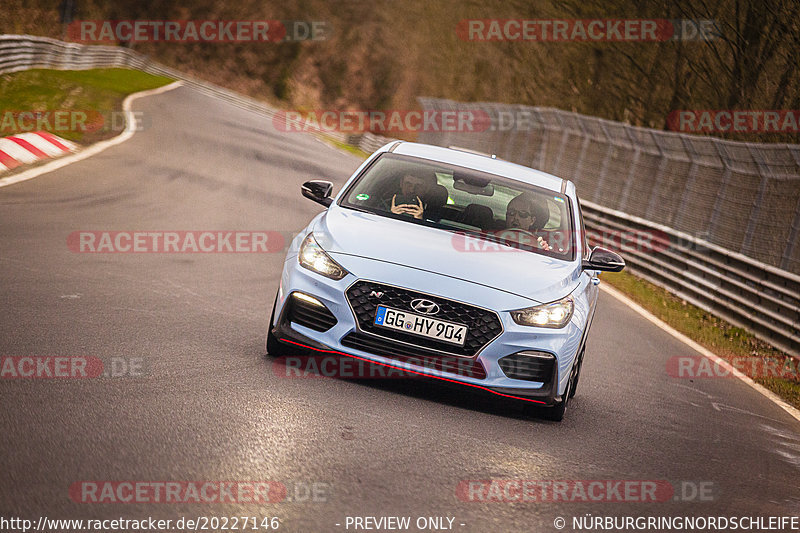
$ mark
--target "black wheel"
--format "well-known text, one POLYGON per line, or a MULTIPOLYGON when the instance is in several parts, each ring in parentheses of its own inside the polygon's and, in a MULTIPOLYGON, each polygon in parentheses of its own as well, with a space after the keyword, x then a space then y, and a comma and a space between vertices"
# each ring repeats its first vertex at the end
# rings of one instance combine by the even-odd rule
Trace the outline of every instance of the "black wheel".
POLYGON ((266 339, 266 350, 267 354, 273 357, 280 357, 288 354, 288 348, 285 344, 280 342, 272 333, 272 329, 275 316, 275 310, 277 306, 277 293, 276 296, 271 315, 268 325, 266 339))
POLYGON ((543 412, 543 418, 554 421, 562 421, 565 415, 569 399, 572 395, 573 380, 574 374, 568 382, 567 387, 562 397, 562 401, 551 407, 546 408, 543 412))
POLYGON ((573 398, 575 395, 577 390, 577 386, 579 382, 580 375, 585 352, 585 345, 578 357, 576 364, 577 366, 569 396, 569 398, 573 398))

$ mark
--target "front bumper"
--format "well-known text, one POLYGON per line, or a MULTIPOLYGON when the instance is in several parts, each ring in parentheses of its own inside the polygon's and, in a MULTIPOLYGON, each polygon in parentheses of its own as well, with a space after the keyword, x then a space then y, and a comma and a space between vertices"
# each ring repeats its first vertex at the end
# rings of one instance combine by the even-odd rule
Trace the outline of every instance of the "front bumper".
POLYGON ((347 356, 448 382, 467 386, 499 395, 544 405, 552 405, 560 401, 582 338, 582 329, 573 321, 562 329, 534 328, 516 325, 508 311, 532 305, 531 301, 522 297, 438 274, 367 259, 337 254, 336 260, 351 272, 359 272, 359 277, 350 274, 340 281, 331 280, 299 266, 295 257, 290 256, 285 263, 272 332, 279 340, 305 350, 334 355, 347 356), (459 295, 470 295, 470 305, 494 311, 502 323, 502 331, 475 355, 468 357, 447 357, 460 363, 459 368, 477 364, 481 367, 481 375, 437 368, 383 355, 357 347, 350 341, 355 333, 364 334, 345 293, 356 281, 367 279, 451 300, 464 301, 459 295), (552 354, 555 358, 550 378, 542 382, 508 378, 497 361, 509 355, 531 350, 552 354), (336 318, 335 325, 324 331, 319 331, 287 319, 287 302, 293 292, 300 292, 318 299, 336 318))

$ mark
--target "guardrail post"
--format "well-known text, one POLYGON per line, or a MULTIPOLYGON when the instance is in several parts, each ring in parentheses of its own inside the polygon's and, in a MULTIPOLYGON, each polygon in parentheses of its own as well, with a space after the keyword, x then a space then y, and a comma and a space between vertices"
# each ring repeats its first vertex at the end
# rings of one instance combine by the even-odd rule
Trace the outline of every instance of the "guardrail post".
POLYGON ((558 170, 560 167, 563 155, 567 145, 569 136, 569 131, 566 127, 562 119, 561 115, 561 111, 556 111, 556 117, 562 130, 561 143, 554 165, 553 169, 553 173, 558 173, 558 170))
POLYGON ((551 132, 549 126, 543 117, 542 113, 537 109, 536 113, 539 117, 543 126, 544 135, 543 136, 538 155, 538 159, 534 168, 537 168, 543 171, 547 171, 544 164, 546 160, 546 152, 550 139, 551 132))
POLYGON ((752 243, 758 218, 763 201, 768 182, 770 178, 770 173, 759 156, 754 151, 751 144, 747 143, 747 148, 757 166, 759 175, 761 179, 758 192, 753 202, 753 206, 740 250, 741 253, 747 255, 752 253, 752 243))
POLYGON ((660 160, 654 181, 646 213, 647 214, 653 211, 659 198, 659 190, 661 186, 661 181, 664 173, 669 162, 669 158, 666 154, 659 141, 660 137, 659 135, 653 134, 653 139, 660 155, 660 160))
POLYGON ((634 155, 632 161, 629 166, 629 170, 620 197, 618 210, 624 211, 627 205, 628 199, 638 164, 641 152, 641 146, 631 134, 632 127, 625 125, 624 130, 634 148, 634 155))
MULTIPOLYGON (((800 236, 800 198, 799 198, 790 232, 789 240, 784 250, 781 260, 781 268, 789 271, 795 246, 800 236)), ((795 161, 797 167, 800 167, 800 150, 795 146, 789 148, 789 151, 795 161)))
POLYGON ((728 159, 722 150, 722 144, 718 142, 713 143, 724 169, 719 188, 717 192, 708 227, 708 238, 709 242, 714 242, 717 226, 718 228, 720 214, 724 206, 731 174, 731 168, 728 159))
POLYGON ((614 149, 614 145, 602 119, 597 119, 601 128, 606 136, 607 147, 605 156, 601 166, 593 199, 596 203, 599 199, 599 195, 604 183, 606 176, 609 163, 614 149))
POLYGON ((519 109, 523 106, 507 106, 507 110, 510 107, 512 115, 512 129, 507 143, 505 145, 509 147, 508 158, 509 160, 515 162, 521 162, 522 160, 516 151, 511 152, 517 148, 517 140, 520 135, 518 120, 520 114, 519 109))
POLYGON ((668 224, 674 227, 675 220, 680 221, 684 220, 684 215, 686 208, 687 201, 694 187, 698 172, 697 153, 688 138, 681 136, 681 140, 686 154, 691 162, 689 172, 684 190, 681 196, 681 200, 677 209, 673 212, 668 224))
MULTIPOLYGON (((452 132, 442 130, 442 146, 447 146, 452 145, 457 143, 452 142, 452 132)), ((457 111, 459 107, 449 100, 447 103, 439 102, 439 110, 442 111, 446 110, 451 111, 457 111)))
POLYGON ((572 179, 578 184, 581 175, 580 172, 590 141, 590 136, 587 131, 584 125, 583 118, 578 116, 578 123, 581 130, 583 136, 583 140, 581 146, 580 152, 573 175, 572 179))
POLYGON ((524 111, 529 114, 530 118, 528 128, 524 135, 524 139, 522 143, 522 150, 516 162, 517 162, 523 165, 527 165, 528 158, 530 157, 530 149, 532 145, 531 138, 535 129, 538 128, 544 136, 544 131, 540 124, 533 125, 534 116, 536 116, 535 111, 531 106, 523 106, 524 111))

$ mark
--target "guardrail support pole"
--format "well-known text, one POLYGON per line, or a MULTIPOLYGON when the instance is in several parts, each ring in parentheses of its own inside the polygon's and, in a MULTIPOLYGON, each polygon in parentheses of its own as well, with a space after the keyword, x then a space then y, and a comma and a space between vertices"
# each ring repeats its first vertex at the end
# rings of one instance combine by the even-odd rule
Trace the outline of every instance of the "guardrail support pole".
POLYGON ((635 173, 638 167, 641 151, 641 146, 632 136, 630 127, 626 125, 624 130, 634 149, 634 155, 621 192, 618 210, 624 211, 627 205, 631 187, 635 177, 635 173))
MULTIPOLYGON (((800 237, 800 198, 799 198, 790 232, 789 240, 782 256, 781 263, 781 267, 785 270, 790 270, 794 249, 798 240, 800 237)), ((793 147, 790 148, 790 152, 798 168, 800 168, 800 149, 793 147)))
POLYGON ((670 160, 661 145, 658 136, 653 135, 653 139, 655 142, 656 146, 660 153, 660 160, 654 181, 647 209, 645 216, 651 216, 650 214, 654 209, 659 197, 659 192, 663 175, 670 160))
POLYGON ((599 195, 605 181, 608 167, 614 148, 615 148, 610 135, 606 128, 604 123, 601 120, 599 123, 606 137, 607 148, 605 156, 601 166, 600 172, 597 181, 597 183, 593 200, 596 202, 599 201, 599 195))
POLYGON ((751 146, 748 143, 747 148, 757 166, 759 175, 761 179, 758 192, 753 202, 753 206, 742 243, 740 252, 746 255, 752 255, 752 243, 758 218, 763 201, 768 182, 770 178, 769 173, 760 158, 754 152, 751 146))
MULTIPOLYGON (((676 220, 680 223, 684 220, 684 215, 686 208, 687 201, 691 193, 694 188, 698 173, 697 153, 689 140, 685 137, 681 137, 682 144, 690 162, 690 166, 686 183, 683 192, 681 196, 681 200, 675 211, 671 214, 672 216, 668 223, 673 228, 676 220)), ((686 230, 687 228, 675 228, 686 230)))

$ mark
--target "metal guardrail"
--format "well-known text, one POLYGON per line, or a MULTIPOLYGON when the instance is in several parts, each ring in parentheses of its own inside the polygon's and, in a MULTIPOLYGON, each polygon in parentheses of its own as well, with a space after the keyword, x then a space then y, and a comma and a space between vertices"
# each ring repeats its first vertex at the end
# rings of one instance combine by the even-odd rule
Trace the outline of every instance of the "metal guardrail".
MULTIPOLYGON (((691 303, 746 329, 790 354, 800 357, 800 276, 753 259, 668 226, 588 201, 582 201, 589 234, 596 241, 606 233, 655 232, 657 245, 647 251, 636 247, 621 250, 631 270, 691 303)), ((21 35, 0 35, 0 75, 34 68, 79 69, 125 67, 180 80, 202 93, 212 95, 235 105, 273 118, 277 111, 264 103, 192 77, 155 62, 132 50, 120 47, 79 45, 47 38, 21 35)), ((423 141, 443 145, 457 144, 500 155, 525 165, 546 169, 540 165, 514 157, 517 152, 529 159, 532 154, 539 154, 539 162, 543 164, 552 159, 559 167, 568 141, 576 135, 575 129, 560 130, 551 125, 530 132, 528 139, 515 130, 510 141, 495 132, 484 138, 474 136, 454 142, 450 134, 426 135, 423 141), (495 150, 498 141, 504 146, 504 150, 495 150), (554 147, 558 157, 550 157, 554 147)), ((587 134, 579 143, 581 156, 573 171, 578 172, 585 156, 604 170, 616 170, 631 179, 639 157, 651 157, 642 146, 636 146, 637 135, 628 135, 635 159, 624 168, 609 166, 610 150, 596 161, 585 154, 593 137, 587 134)), ((392 139, 366 133, 358 136, 326 135, 342 142, 349 142, 370 153, 392 139)), ((799 239, 800 216, 792 224, 792 239, 799 239)), ((656 161, 654 167, 660 175, 664 174, 664 163, 656 161)), ((632 191, 630 185, 622 191, 627 201, 632 191)), ((602 186, 602 181, 591 188, 597 192, 602 186)), ((756 166, 763 169, 763 161, 755 161, 756 166)), ((606 133, 611 126, 604 122, 606 133)), ((517 111, 524 106, 511 106, 517 111)), ((446 105, 457 107, 455 102, 446 105)))
POLYGON ((588 234, 591 244, 605 245, 622 253, 631 271, 689 302, 749 331, 783 351, 800 358, 800 277, 727 250, 673 229, 588 202, 581 201, 588 234))
POLYGON ((364 132, 366 133, 355 135, 350 135, 347 140, 348 144, 355 146, 367 153, 371 153, 395 139, 385 137, 373 134, 369 132, 364 132))

